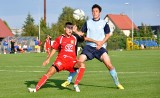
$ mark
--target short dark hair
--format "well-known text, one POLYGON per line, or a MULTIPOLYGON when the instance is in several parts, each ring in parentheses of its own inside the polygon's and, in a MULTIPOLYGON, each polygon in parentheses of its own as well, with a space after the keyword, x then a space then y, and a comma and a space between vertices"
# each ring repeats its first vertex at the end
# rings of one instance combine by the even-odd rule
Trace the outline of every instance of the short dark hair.
POLYGON ((67 25, 74 25, 70 22, 66 22, 65 24, 65 28, 67 25))
POLYGON ((92 11, 94 8, 98 8, 101 13, 102 10, 101 6, 97 5, 99 4, 94 4, 92 7, 92 11))

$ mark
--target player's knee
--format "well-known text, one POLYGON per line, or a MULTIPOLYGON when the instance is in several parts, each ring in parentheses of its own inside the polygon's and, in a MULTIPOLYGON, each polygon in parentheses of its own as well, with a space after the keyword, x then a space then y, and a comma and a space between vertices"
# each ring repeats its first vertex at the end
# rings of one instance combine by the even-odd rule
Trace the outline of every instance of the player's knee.
POLYGON ((49 77, 50 77, 55 73, 57 72, 55 68, 56 67, 51 66, 46 75, 49 77))
POLYGON ((74 67, 75 68, 83 68, 81 67, 85 68, 85 64, 81 62, 77 62, 74 67))
POLYGON ((108 69, 110 70, 114 69, 114 65, 113 67, 111 63, 107 63, 109 64, 105 64, 108 69))

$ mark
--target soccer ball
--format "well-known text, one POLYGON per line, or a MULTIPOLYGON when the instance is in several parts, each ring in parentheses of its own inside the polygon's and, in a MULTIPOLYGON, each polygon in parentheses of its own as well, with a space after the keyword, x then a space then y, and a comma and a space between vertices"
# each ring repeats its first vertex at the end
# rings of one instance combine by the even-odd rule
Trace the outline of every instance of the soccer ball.
POLYGON ((74 10, 73 14, 73 18, 77 20, 83 20, 85 18, 85 14, 83 10, 79 9, 75 9, 77 10, 74 10))

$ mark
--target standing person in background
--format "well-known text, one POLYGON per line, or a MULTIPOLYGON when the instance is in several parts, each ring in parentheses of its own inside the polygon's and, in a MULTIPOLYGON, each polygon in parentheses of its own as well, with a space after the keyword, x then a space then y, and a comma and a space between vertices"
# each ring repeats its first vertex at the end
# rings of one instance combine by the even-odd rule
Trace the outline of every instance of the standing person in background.
POLYGON ((14 39, 11 39, 10 43, 11 41, 11 52, 9 53, 15 53, 15 49, 14 46, 15 42, 14 39))
POLYGON ((39 46, 38 36, 36 41, 36 39, 34 40, 35 44, 35 51, 37 54, 39 46))
POLYGON ((45 41, 45 46, 47 54, 47 58, 50 54, 51 48, 51 37, 48 35, 45 41))
POLYGON ((118 79, 117 73, 114 66, 113 66, 109 57, 107 53, 108 53, 106 49, 106 41, 109 39, 110 35, 110 30, 109 26, 106 22, 105 20, 100 19, 100 16, 102 8, 98 5, 96 4, 92 6, 92 13, 93 19, 86 21, 81 30, 82 31, 74 31, 76 32, 83 33, 87 33, 86 36, 87 38, 85 39, 86 43, 86 45, 83 50, 79 58, 80 64, 81 67, 80 68, 76 79, 74 85, 74 89, 75 87, 76 92, 80 92, 78 85, 82 78, 84 74, 86 65, 85 64, 84 62, 88 60, 91 60, 95 58, 99 60, 99 61, 104 63, 114 81, 114 82, 118 89, 124 89, 124 88, 120 83, 118 79))
POLYGON ((3 43, 3 53, 6 54, 7 53, 8 45, 7 41, 5 40, 3 43))

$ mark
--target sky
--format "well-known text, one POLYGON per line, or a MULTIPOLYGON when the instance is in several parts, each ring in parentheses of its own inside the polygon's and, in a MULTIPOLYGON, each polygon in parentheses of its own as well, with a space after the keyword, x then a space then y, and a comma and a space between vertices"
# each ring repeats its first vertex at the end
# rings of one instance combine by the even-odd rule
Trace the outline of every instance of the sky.
MULTIPOLYGON (((51 26, 51 24, 56 23, 58 20, 58 18, 62 12, 62 11, 65 6, 70 7, 74 9, 78 9, 77 8, 81 9, 86 13, 84 14, 90 18, 92 18, 92 16, 91 9, 92 5, 97 4, 101 6, 102 7, 101 18, 102 20, 108 14, 118 14, 122 13, 128 15, 133 21, 137 26, 141 26, 141 23, 143 23, 147 25, 160 25, 160 0, 46 0, 47 12, 46 18, 47 22, 48 25, 51 26), (129 4, 124 4, 127 3, 129 4)), ((24 21, 25 21, 28 14, 30 13, 31 15, 34 19, 36 24, 38 25, 39 21, 39 19, 43 17, 43 1, 45 0, 0 0, 0 19, 5 20, 11 28, 15 28, 19 29, 23 27, 24 21)))

